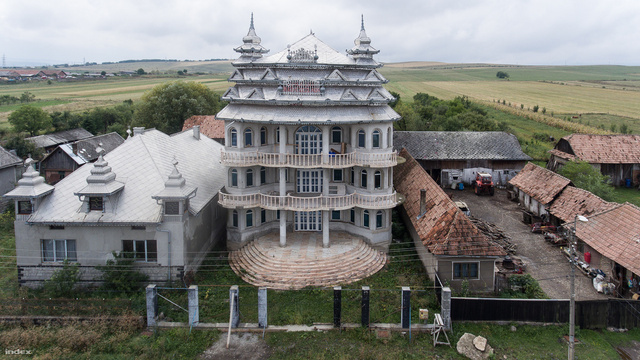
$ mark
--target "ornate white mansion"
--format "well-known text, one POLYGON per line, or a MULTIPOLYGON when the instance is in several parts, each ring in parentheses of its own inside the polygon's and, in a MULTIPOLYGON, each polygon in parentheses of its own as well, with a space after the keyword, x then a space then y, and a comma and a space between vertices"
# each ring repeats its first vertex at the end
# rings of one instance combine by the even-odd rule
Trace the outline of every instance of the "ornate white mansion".
POLYGON ((372 48, 363 23, 354 47, 343 54, 332 49, 311 33, 279 53, 269 56, 255 32, 252 18, 248 34, 243 39, 243 44, 235 49, 241 56, 232 64, 236 69, 228 80, 236 82, 222 97, 230 103, 216 117, 225 122, 225 147, 221 158, 228 171, 227 187, 219 195, 220 204, 229 210, 227 238, 228 249, 235 250, 260 237, 277 236, 279 247, 289 247, 298 239, 321 238, 323 248, 332 248, 335 239, 351 235, 362 239, 371 246, 386 252, 391 240, 391 209, 398 204, 398 197, 393 187, 392 167, 397 164, 397 153, 393 151, 393 123, 401 117, 387 105, 395 98, 382 86, 387 81, 376 69, 382 66, 372 58, 380 51, 372 48))

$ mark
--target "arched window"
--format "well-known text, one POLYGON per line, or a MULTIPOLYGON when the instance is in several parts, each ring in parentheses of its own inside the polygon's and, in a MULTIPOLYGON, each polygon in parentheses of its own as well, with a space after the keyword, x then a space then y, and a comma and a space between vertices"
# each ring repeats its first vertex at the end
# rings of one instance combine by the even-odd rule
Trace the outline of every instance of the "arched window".
POLYGON ((358 131, 357 136, 358 134, 357 143, 359 148, 364 148, 365 146, 365 131, 361 129, 361 130, 358 131))
POLYGON ((245 147, 253 146, 253 133, 251 129, 245 129, 244 134, 244 143, 245 147))
POLYGON ((297 129, 295 134, 296 154, 318 154, 322 152, 322 130, 316 126, 310 125, 305 125, 297 129))
POLYGON ((266 169, 265 167, 261 167, 260 170, 260 185, 262 185, 266 183, 266 169))
POLYGON ((230 131, 230 142, 232 147, 236 147, 238 146, 237 143, 238 143, 237 138, 237 130, 234 128, 233 127, 230 131))
POLYGON ((245 227, 252 227, 253 225, 253 212, 252 210, 248 210, 246 211, 245 220, 245 227))
POLYGON ((254 185, 253 176, 253 170, 252 169, 248 169, 246 172, 246 187, 250 187, 254 185))
POLYGON ((367 188, 367 172, 366 170, 362 170, 361 173, 361 179, 360 186, 363 188, 367 188))
POLYGON ((334 126, 331 130, 331 143, 333 143, 337 144, 342 142, 342 130, 340 127, 336 126, 334 126))
POLYGON ((234 227, 238 227, 238 212, 235 210, 233 210, 232 217, 232 226, 234 227))
POLYGON ((236 169, 232 169, 230 173, 231 178, 230 181, 230 186, 235 187, 239 186, 238 185, 238 173, 236 169))
POLYGON ((382 182, 381 179, 381 172, 380 170, 376 170, 374 174, 374 188, 376 189, 380 189, 381 187, 382 182))
POLYGON ((368 228, 370 225, 369 212, 368 210, 364 210, 363 215, 363 227, 368 228))
POLYGON ((379 130, 374 130, 373 134, 372 135, 372 147, 375 148, 380 148, 380 140, 381 134, 379 130))
POLYGON ((262 145, 266 145, 267 143, 267 129, 264 127, 262 127, 260 131, 260 144, 262 145))
POLYGON ((383 213, 380 209, 376 214, 376 229, 384 228, 383 227, 383 213))

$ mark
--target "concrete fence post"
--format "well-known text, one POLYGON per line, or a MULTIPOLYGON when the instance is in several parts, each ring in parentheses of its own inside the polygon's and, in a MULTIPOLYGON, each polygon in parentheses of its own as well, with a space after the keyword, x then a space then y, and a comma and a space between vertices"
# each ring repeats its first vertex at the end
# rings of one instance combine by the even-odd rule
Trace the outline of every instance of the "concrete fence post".
POLYGON ((369 327, 370 321, 370 290, 369 286, 362 286, 361 313, 361 326, 365 327, 369 327))
POLYGON ((402 293, 401 300, 402 298, 401 319, 401 327, 404 329, 409 329, 411 324, 410 313, 411 308, 410 301, 410 296, 411 292, 409 287, 402 287, 402 293))
POLYGON ((192 285, 187 289, 188 297, 188 302, 189 324, 191 326, 197 326, 199 322, 199 307, 198 290, 198 286, 192 285))
POLYGON ((147 319, 147 327, 155 327, 157 324, 157 314, 158 310, 157 291, 156 285, 148 285, 146 288, 146 297, 147 319))
POLYGON ((267 287, 262 287, 258 289, 258 324, 260 328, 266 328, 268 324, 268 320, 267 291, 267 287))
POLYGON ((338 286, 334 287, 334 327, 340 328, 341 326, 341 286, 338 286))
POLYGON ((441 294, 441 314, 445 328, 446 330, 451 330, 451 289, 448 287, 443 287, 441 294))
POLYGON ((233 307, 231 310, 232 314, 231 319, 231 327, 234 328, 238 327, 238 326, 240 322, 240 317, 238 301, 239 299, 239 287, 236 285, 232 285, 229 292, 230 299, 230 303, 233 303, 233 307))

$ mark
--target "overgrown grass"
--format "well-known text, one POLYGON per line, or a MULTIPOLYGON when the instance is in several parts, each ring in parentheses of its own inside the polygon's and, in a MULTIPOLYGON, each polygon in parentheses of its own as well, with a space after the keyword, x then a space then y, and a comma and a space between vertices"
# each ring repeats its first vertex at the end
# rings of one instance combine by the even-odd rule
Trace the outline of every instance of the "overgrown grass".
POLYGON ((620 203, 629 202, 637 206, 640 206, 640 191, 636 188, 615 187, 613 193, 613 201, 620 203))

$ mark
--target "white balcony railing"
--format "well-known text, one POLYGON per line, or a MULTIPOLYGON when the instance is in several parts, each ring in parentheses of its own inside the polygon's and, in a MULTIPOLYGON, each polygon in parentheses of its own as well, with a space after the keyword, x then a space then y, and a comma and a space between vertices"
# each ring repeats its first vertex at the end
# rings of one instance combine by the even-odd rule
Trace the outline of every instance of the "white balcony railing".
POLYGON ((343 154, 293 154, 287 153, 283 154, 277 153, 225 151, 223 148, 221 156, 221 161, 223 165, 233 167, 254 166, 277 167, 312 168, 345 168, 355 166, 365 166, 382 168, 396 166, 398 159, 397 152, 383 153, 376 153, 354 152, 343 154))
POLYGON ((400 196, 395 192, 391 194, 370 195, 354 193, 345 195, 331 196, 315 196, 307 197, 288 195, 282 196, 257 193, 245 195, 237 195, 229 194, 219 191, 219 203, 226 208, 248 208, 259 207, 272 210, 310 211, 331 210, 345 210, 354 207, 358 207, 368 209, 386 209, 393 208, 401 202, 400 196))

